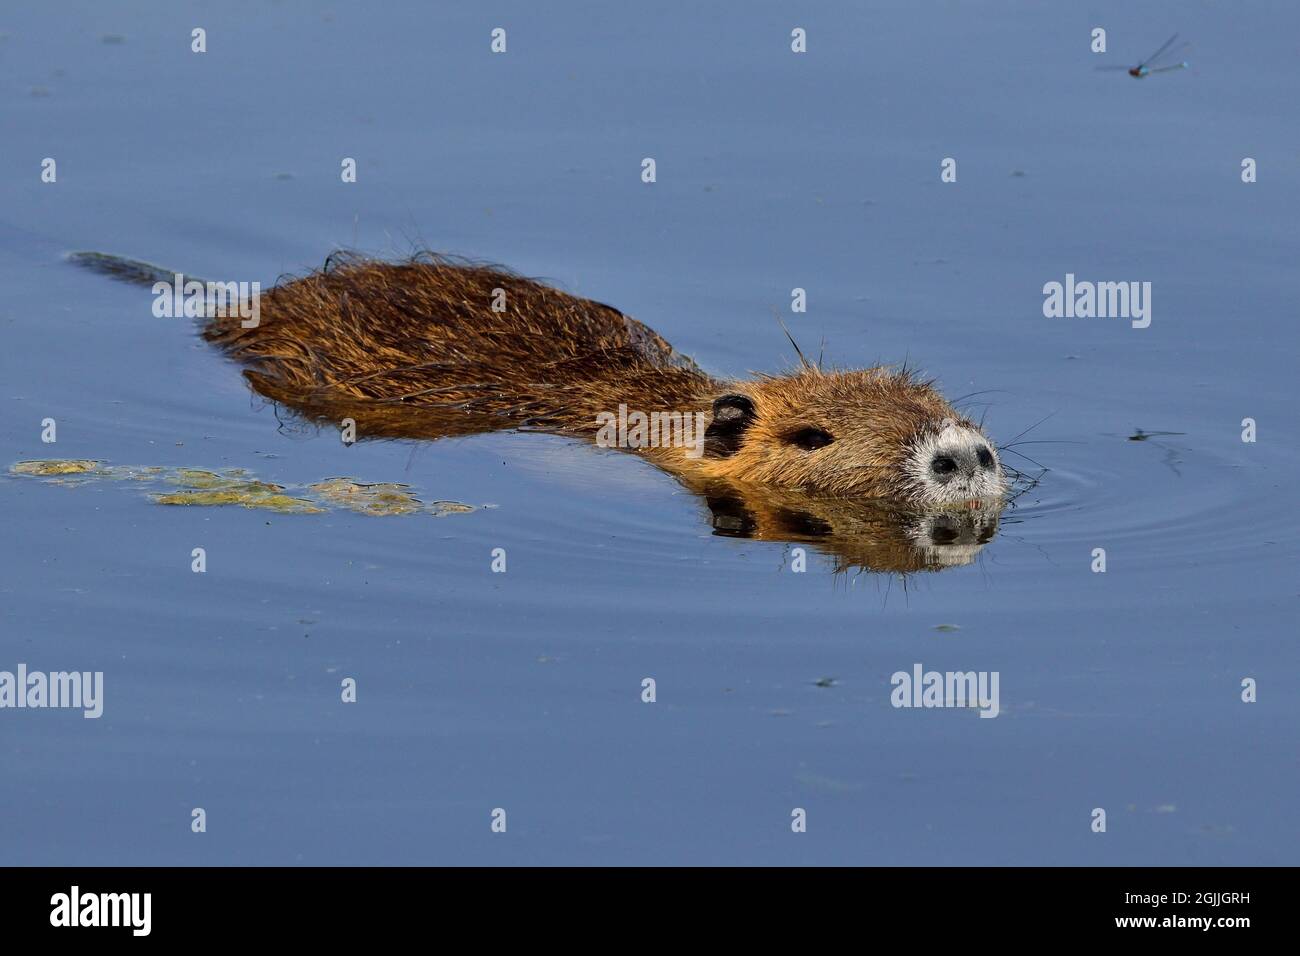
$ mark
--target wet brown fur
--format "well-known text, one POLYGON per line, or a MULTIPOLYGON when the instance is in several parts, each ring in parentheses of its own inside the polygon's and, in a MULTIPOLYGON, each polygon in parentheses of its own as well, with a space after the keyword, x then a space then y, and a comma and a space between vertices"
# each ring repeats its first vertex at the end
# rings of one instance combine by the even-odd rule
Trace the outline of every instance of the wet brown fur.
POLYGON ((332 257, 323 270, 280 284, 261 295, 258 327, 244 329, 238 315, 211 319, 203 334, 246 366, 246 374, 256 391, 315 420, 355 419, 359 437, 438 437, 500 429, 530 429, 594 439, 599 412, 616 413, 620 404, 644 412, 703 412, 711 422, 716 400, 727 395, 748 397, 756 415, 737 448, 692 459, 682 447, 634 449, 664 468, 692 481, 726 480, 807 489, 838 496, 908 497, 901 465, 913 440, 950 420, 969 425, 928 383, 887 368, 828 372, 806 363, 791 374, 731 382, 707 375, 646 326, 612 308, 497 268, 426 254, 396 264, 345 254, 332 257), (809 452, 791 443, 789 436, 808 426, 825 430, 836 438, 830 446, 809 452), (492 311, 496 289, 504 290, 506 312, 492 311))

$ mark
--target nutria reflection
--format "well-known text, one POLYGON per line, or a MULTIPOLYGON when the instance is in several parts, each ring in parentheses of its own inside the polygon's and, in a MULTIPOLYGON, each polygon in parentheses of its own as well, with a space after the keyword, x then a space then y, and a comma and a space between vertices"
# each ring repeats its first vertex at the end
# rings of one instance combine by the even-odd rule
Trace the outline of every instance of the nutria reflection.
POLYGON ((961 506, 923 506, 879 500, 852 500, 753 486, 716 482, 695 489, 710 510, 715 535, 805 544, 829 558, 836 573, 853 569, 900 574, 944 569, 971 564, 984 546, 996 536, 1003 507, 1002 501, 974 501, 961 506))

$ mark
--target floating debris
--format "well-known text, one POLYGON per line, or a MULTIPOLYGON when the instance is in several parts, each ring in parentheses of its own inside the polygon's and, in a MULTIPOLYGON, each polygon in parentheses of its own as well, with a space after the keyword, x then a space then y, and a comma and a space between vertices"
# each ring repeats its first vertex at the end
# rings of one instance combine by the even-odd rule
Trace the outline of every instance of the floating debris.
POLYGON ((11 466, 10 473, 21 476, 49 478, 52 483, 63 485, 78 485, 96 479, 127 480, 158 480, 165 474, 166 470, 160 467, 112 466, 97 460, 55 460, 24 460, 11 466))
POLYGON ((327 510, 307 499, 285 494, 283 486, 248 478, 246 470, 237 468, 220 473, 197 469, 180 468, 162 478, 168 483, 181 486, 186 490, 152 495, 154 502, 166 505, 203 506, 238 505, 243 507, 270 510, 280 513, 323 513, 327 510))
POLYGON ((11 466, 10 470, 12 474, 39 476, 45 476, 88 473, 95 471, 101 468, 102 463, 94 460, 84 460, 71 459, 67 460, 35 460, 21 461, 11 466))
POLYGON ((1131 434, 1127 440, 1136 442, 1141 441, 1146 441, 1153 437, 1168 436, 1179 436, 1187 434, 1182 432, 1160 431, 1145 432, 1141 428, 1137 428, 1132 436, 1131 434))
POLYGON ((317 496, 332 504, 363 514, 376 515, 412 514, 423 510, 423 506, 406 485, 395 483, 364 484, 345 478, 334 478, 308 486, 317 496))
POLYGON ((280 513, 324 513, 327 509, 319 507, 308 500, 295 498, 283 494, 269 493, 257 488, 242 490, 185 491, 151 496, 156 503, 166 505, 202 506, 239 505, 244 507, 271 510, 280 513))
POLYGON ((477 507, 458 502, 441 500, 425 505, 407 485, 395 483, 366 483, 347 478, 333 478, 305 486, 288 487, 256 479, 244 468, 231 468, 219 472, 193 468, 165 468, 157 466, 111 466, 102 461, 85 459, 19 461, 8 469, 12 475, 47 479, 57 484, 79 484, 94 479, 147 481, 172 486, 176 490, 151 492, 150 497, 157 504, 177 506, 238 506, 287 514, 324 514, 333 507, 373 516, 424 514, 436 517, 474 512, 477 507))
MULTIPOLYGON (((223 490, 236 488, 251 481, 245 477, 247 473, 242 469, 230 469, 223 473, 217 473, 198 469, 180 468, 164 479, 169 483, 196 489, 223 490)), ((251 482, 268 490, 278 492, 284 489, 280 486, 259 482, 251 482)))
POLYGON ((955 632, 961 630, 960 625, 944 623, 934 626, 934 630, 941 632, 955 632))

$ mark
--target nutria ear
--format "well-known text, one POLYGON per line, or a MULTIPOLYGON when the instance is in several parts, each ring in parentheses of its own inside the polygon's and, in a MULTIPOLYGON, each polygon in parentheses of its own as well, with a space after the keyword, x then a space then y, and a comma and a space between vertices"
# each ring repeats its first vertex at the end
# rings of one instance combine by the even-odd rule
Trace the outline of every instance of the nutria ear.
POLYGON ((705 433, 705 456, 713 458, 729 457, 738 451, 745 432, 755 419, 755 409, 752 400, 742 394, 726 394, 713 401, 712 420, 705 433))

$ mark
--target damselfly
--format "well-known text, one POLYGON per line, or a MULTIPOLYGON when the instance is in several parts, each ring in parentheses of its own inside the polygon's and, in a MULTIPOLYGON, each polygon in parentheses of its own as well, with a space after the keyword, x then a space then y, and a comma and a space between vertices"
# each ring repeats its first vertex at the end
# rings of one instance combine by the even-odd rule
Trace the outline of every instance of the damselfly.
POLYGON ((1102 66, 1095 68, 1100 71, 1126 71, 1131 77, 1140 78, 1153 74, 1188 68, 1189 64, 1185 60, 1173 63, 1168 62, 1172 57, 1179 55, 1190 45, 1186 42, 1173 46, 1179 35, 1175 33, 1155 52, 1133 67, 1119 66, 1102 66))

